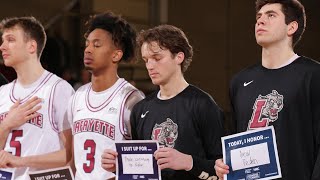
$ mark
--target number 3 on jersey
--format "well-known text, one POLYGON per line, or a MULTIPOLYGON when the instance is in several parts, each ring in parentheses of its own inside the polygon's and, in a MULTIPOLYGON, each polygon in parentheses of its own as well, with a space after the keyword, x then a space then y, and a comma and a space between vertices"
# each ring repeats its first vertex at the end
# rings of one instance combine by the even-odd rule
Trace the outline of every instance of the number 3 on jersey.
POLYGON ((87 139, 84 144, 84 150, 89 150, 90 148, 90 151, 88 152, 86 157, 87 163, 83 163, 83 166, 84 172, 89 173, 91 173, 93 171, 95 164, 95 159, 94 155, 95 157, 96 143, 91 139, 87 139))

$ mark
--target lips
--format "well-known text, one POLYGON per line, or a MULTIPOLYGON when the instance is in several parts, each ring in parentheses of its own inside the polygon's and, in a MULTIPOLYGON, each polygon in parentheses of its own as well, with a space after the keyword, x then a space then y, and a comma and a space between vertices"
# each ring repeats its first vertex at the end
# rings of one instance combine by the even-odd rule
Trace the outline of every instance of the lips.
POLYGON ((264 32, 267 32, 265 31, 267 30, 260 28, 256 30, 256 34, 260 34, 264 32))
POLYGON ((158 74, 159 73, 149 73, 149 76, 152 78, 156 77, 158 74))
POLYGON ((92 63, 93 59, 88 57, 84 57, 84 64, 88 64, 92 63))
POLYGON ((2 54, 3 59, 7 59, 9 56, 9 54, 2 54))

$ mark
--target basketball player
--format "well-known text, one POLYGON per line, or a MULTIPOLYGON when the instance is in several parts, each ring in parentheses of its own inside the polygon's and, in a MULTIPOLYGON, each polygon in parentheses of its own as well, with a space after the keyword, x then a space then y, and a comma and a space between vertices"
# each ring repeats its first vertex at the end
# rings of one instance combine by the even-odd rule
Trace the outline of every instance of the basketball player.
POLYGON ((134 58, 136 43, 136 34, 134 29, 122 18, 110 12, 94 15, 87 23, 88 29, 85 35, 86 41, 86 47, 84 51, 84 64, 86 69, 92 74, 91 83, 86 84, 78 89, 69 104, 68 114, 73 124, 74 150, 74 159, 76 170, 75 180, 81 179, 86 180, 90 179, 101 180, 109 179, 116 177, 113 173, 103 170, 101 166, 101 156, 104 149, 113 147, 116 140, 131 139, 129 117, 133 106, 145 96, 124 79, 118 76, 117 71, 120 61, 129 62, 134 58))
MULTIPOLYGON (((160 90, 153 93, 137 104, 134 108, 131 115, 132 138, 138 140, 157 140, 161 147, 154 155, 161 170, 162 179, 170 179, 174 180, 179 179, 190 180, 199 179, 216 179, 215 172, 213 168, 215 160, 221 157, 221 146, 220 139, 223 134, 223 129, 222 125, 223 115, 222 111, 214 101, 210 95, 198 88, 186 82, 183 75, 192 61, 193 51, 183 31, 176 27, 169 25, 161 25, 154 28, 141 32, 138 38, 138 43, 141 48, 141 54, 153 84, 160 86, 160 90)), ((115 160, 117 153, 109 149, 103 155, 103 167, 108 171, 115 171, 115 160)))
MULTIPOLYGON (((1 87, 0 92, 0 116, 5 117, 11 106, 17 102, 23 104, 35 96, 41 98, 41 109, 37 111, 37 116, 32 118, 21 126, 11 129, 4 148, 0 153, 0 166, 1 170, 10 171, 14 173, 14 180, 25 180, 29 179, 28 173, 35 170, 63 166, 71 159, 71 146, 72 136, 70 126, 65 120, 67 105, 65 101, 69 99, 74 92, 71 86, 65 81, 53 74, 47 71, 41 66, 40 59, 41 54, 46 42, 46 35, 43 27, 38 20, 33 17, 15 17, 6 19, 1 22, 2 40, 1 50, 5 65, 14 68, 17 74, 17 79, 10 83, 1 87)), ((14 121, 9 121, 5 124, 11 124, 10 127, 14 127, 14 121)))
MULTIPOLYGON (((256 14, 255 35, 257 43, 262 47, 262 62, 242 71, 233 78, 230 89, 231 103, 233 107, 233 115, 235 119, 237 132, 260 128, 273 125, 275 129, 279 157, 282 174, 282 179, 287 180, 297 179, 310 180, 320 180, 320 77, 320 67, 319 63, 309 58, 297 55, 293 49, 301 37, 305 29, 306 19, 304 8, 302 4, 296 0, 256 0, 256 14)), ((227 174, 229 167, 223 163, 221 159, 216 161, 215 168, 220 179, 223 179, 223 174, 227 174)))

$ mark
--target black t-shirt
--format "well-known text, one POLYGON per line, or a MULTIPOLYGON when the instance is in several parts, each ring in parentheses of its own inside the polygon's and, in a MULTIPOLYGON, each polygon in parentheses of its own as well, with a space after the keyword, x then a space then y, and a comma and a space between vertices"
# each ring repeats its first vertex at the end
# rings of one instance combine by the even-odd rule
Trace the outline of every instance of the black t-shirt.
POLYGON ((192 155, 193 159, 193 168, 189 171, 177 171, 166 169, 162 171, 162 179, 182 180, 196 179, 202 172, 204 176, 211 176, 215 175, 214 164, 216 159, 221 157, 221 137, 223 134, 223 129, 222 125, 223 115, 222 111, 214 101, 211 96, 194 86, 190 85, 187 88, 173 98, 166 100, 160 100, 157 96, 157 91, 135 105, 131 115, 132 138, 138 140, 148 140, 152 139, 158 141, 160 146, 171 147, 183 153, 192 155))
POLYGON ((320 139, 320 64, 306 57, 300 57, 288 65, 278 69, 266 69, 260 64, 247 68, 235 76, 231 83, 230 95, 233 112, 233 116, 236 126, 237 132, 241 132, 261 127, 274 126, 276 137, 280 163, 283 179, 288 180, 298 179, 305 180, 320 180, 320 159, 319 155, 320 139))
POLYGON ((0 86, 1 86, 8 83, 7 79, 0 73, 0 86))

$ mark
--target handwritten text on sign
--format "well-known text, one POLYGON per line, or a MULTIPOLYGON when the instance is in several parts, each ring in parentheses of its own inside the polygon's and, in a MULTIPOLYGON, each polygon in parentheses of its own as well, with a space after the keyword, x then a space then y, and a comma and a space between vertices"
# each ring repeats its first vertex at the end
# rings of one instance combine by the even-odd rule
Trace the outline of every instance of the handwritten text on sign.
POLYGON ((151 154, 122 154, 123 168, 123 173, 126 174, 145 174, 147 171, 148 173, 149 174, 153 174, 153 155, 151 154))
POLYGON ((267 143, 260 143, 262 144, 258 144, 241 148, 235 149, 230 151, 231 155, 231 162, 232 168, 235 172, 235 170, 243 169, 266 164, 270 164, 270 160, 268 148, 267 143))

